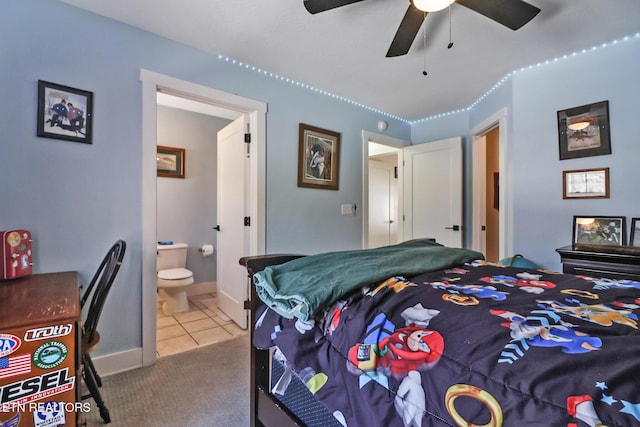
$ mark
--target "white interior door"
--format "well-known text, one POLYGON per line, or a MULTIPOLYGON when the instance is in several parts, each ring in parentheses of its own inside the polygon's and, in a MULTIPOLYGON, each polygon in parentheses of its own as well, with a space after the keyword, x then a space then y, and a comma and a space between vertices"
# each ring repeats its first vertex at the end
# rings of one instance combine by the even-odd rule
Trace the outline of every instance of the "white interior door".
POLYGON ((397 158, 396 154, 392 154, 369 159, 369 180, 368 233, 368 247, 373 248, 397 243, 398 236, 397 229, 398 222, 397 219, 398 205, 397 188, 397 179, 395 175, 397 166, 397 158))
POLYGON ((248 162, 247 145, 244 141, 244 137, 247 127, 247 118, 242 116, 218 132, 217 147, 217 204, 218 226, 216 258, 217 262, 217 305, 220 310, 229 317, 241 328, 247 328, 247 312, 244 308, 244 301, 248 299, 246 281, 246 270, 237 262, 240 258, 249 254, 249 227, 245 226, 244 220, 248 215, 247 199, 250 168, 248 162))
POLYGON ((463 222, 462 211, 462 143, 461 136, 449 139, 414 145, 403 148, 404 168, 404 207, 403 236, 404 240, 419 238, 435 238, 437 242, 449 247, 462 247, 463 241, 462 226, 463 222))

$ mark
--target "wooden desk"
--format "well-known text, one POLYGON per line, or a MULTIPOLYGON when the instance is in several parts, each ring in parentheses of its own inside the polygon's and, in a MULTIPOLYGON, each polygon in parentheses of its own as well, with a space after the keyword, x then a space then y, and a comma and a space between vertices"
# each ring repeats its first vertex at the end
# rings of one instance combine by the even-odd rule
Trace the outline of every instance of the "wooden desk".
POLYGON ((19 421, 16 425, 29 427, 46 425, 80 426, 80 398, 80 353, 79 338, 81 334, 81 311, 77 272, 62 272, 32 275, 8 281, 0 281, 0 425, 19 416, 19 421))

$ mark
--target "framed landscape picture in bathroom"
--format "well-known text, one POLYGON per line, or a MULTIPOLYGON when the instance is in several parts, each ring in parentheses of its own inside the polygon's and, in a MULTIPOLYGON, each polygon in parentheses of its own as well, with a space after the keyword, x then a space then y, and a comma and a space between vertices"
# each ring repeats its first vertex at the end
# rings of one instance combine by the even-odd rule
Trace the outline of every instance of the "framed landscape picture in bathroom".
POLYGON ((181 178, 185 178, 185 149, 165 146, 157 146, 157 176, 160 177, 181 178))

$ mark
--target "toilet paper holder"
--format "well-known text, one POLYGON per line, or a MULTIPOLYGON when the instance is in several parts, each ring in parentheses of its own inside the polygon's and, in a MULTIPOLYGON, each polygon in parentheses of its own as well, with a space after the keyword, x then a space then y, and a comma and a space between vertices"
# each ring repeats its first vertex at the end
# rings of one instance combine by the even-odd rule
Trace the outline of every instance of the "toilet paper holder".
POLYGON ((214 250, 213 246, 211 245, 202 245, 198 250, 202 255, 203 256, 209 256, 213 254, 214 250))

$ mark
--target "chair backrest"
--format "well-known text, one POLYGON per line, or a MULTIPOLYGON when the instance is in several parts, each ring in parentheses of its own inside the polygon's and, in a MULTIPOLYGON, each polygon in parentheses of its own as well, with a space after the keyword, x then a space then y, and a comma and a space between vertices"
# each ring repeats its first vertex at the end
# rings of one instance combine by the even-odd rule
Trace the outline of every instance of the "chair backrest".
POLYGON ((118 240, 107 253, 93 277, 82 297, 80 306, 84 307, 90 296, 91 298, 86 318, 83 324, 83 334, 88 342, 92 342, 96 331, 98 322, 107 296, 119 269, 122 263, 126 248, 126 243, 122 240, 118 240))

